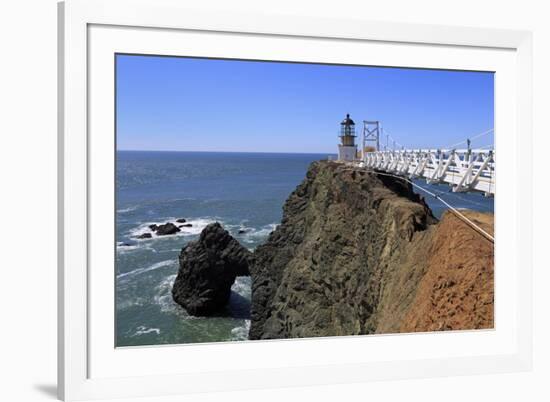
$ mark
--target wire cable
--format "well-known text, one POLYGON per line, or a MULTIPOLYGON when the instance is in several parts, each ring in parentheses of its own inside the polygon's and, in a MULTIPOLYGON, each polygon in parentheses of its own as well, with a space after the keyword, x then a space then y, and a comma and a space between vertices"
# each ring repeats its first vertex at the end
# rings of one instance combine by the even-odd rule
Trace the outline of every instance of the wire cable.
MULTIPOLYGON (((468 139, 471 141, 486 135, 492 132, 494 132, 494 128, 481 132, 467 139, 457 143, 450 145, 447 147, 443 147, 440 149, 452 149, 457 146, 463 144, 467 144, 468 140, 468 139)), ((395 145, 399 148, 406 148, 403 144, 399 143, 386 128, 385 126, 382 131, 387 135, 388 139, 395 143, 395 145)), ((482 148, 489 147, 487 146, 483 147, 475 147, 480 149, 482 148)), ((389 143, 387 145, 389 148, 389 143)))
MULTIPOLYGON (((485 131, 468 138, 470 141, 481 137, 490 133, 494 131, 494 129, 492 128, 490 129, 485 131)), ((451 149, 459 145, 467 143, 468 139, 465 140, 446 147, 451 149)))
POLYGON ((403 177, 391 174, 371 170, 372 173, 379 175, 383 175, 400 179, 405 181, 409 183, 415 187, 421 190, 440 201, 445 205, 460 218, 469 225, 482 235, 493 243, 494 243, 494 237, 473 222, 458 210, 443 199, 438 195, 420 186, 408 179, 403 177))

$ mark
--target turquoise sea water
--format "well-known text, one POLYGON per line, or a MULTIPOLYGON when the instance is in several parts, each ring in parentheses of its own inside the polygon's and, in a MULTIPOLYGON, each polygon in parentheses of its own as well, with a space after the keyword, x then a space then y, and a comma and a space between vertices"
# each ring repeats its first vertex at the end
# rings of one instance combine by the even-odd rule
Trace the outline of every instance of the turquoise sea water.
MULTIPOLYGON (((242 244, 252 250, 263 242, 280 221, 284 202, 290 193, 303 179, 309 165, 313 161, 327 158, 326 154, 211 153, 192 152, 167 152, 117 151, 116 191, 117 197, 116 226, 117 247, 116 268, 116 346, 129 346, 241 340, 247 339, 249 324, 250 278, 239 277, 233 286, 231 299, 226 311, 216 317, 202 318, 192 317, 171 300, 171 287, 177 273, 179 252, 186 243, 196 238, 208 223, 218 221, 242 244), (148 224, 174 222, 179 218, 185 218, 192 227, 183 227, 177 235, 138 240, 136 236, 149 231, 148 224)), ((442 196, 455 207, 493 212, 493 201, 478 194, 460 194, 448 193, 448 186, 430 186, 418 181, 424 187, 446 193, 442 196)), ((440 216, 446 207, 437 200, 426 198, 436 216, 440 216)))

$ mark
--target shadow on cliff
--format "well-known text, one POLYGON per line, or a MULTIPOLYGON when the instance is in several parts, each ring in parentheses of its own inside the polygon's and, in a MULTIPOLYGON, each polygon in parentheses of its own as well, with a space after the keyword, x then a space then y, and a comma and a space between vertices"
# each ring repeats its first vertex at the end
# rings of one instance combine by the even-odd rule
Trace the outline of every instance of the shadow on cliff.
POLYGON ((214 312, 209 314, 208 317, 229 317, 237 319, 247 319, 247 320, 251 318, 251 301, 236 292, 231 291, 230 297, 227 305, 223 307, 220 311, 214 312))

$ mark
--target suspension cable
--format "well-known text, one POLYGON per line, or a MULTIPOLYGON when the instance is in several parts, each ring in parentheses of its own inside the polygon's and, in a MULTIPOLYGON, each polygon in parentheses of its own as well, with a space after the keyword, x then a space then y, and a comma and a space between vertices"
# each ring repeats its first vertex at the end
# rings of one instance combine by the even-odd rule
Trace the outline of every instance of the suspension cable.
MULTIPOLYGON (((476 139, 480 137, 488 134, 494 131, 494 129, 492 128, 490 129, 485 131, 468 138, 470 141, 476 139)), ((464 141, 459 142, 446 147, 451 149, 459 145, 467 143, 468 140, 464 140, 464 141)))
POLYGON ((445 205, 461 219, 468 224, 475 230, 493 243, 494 243, 494 237, 473 222, 458 210, 443 199, 438 195, 420 186, 408 179, 403 177, 391 174, 385 173, 380 172, 372 170, 372 172, 379 175, 383 175, 400 179, 405 181, 409 183, 415 187, 421 190, 440 201, 445 205))
MULTIPOLYGON (((470 141, 478 138, 488 134, 492 132, 494 132, 494 128, 492 128, 477 134, 469 138, 470 141)), ((401 145, 384 126, 384 133, 399 147, 404 147, 402 143, 401 145)), ((452 149, 457 146, 462 144, 466 144, 468 140, 468 139, 451 145, 447 147, 443 147, 442 149, 452 149)))
POLYGON ((404 147, 404 145, 400 143, 394 138, 393 138, 392 134, 388 132, 386 128, 384 126, 384 131, 387 136, 394 142, 396 146, 400 147, 404 147))

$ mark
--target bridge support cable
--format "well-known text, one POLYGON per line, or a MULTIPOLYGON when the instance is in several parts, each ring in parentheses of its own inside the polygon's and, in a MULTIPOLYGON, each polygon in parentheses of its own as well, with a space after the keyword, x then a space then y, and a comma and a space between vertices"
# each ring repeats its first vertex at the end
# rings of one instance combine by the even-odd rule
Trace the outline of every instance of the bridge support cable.
POLYGON ((484 136, 494 132, 493 128, 490 129, 475 135, 463 141, 450 145, 445 148, 452 149, 463 144, 467 144, 469 149, 472 140, 477 139, 484 136))
POLYGON ((399 179, 409 183, 413 186, 433 197, 441 202, 446 206, 462 220, 487 239, 493 243, 494 243, 494 236, 493 236, 472 221, 463 214, 456 208, 451 205, 445 200, 438 195, 426 189, 419 185, 404 177, 388 173, 380 172, 373 170, 369 170, 374 174, 387 176, 399 179))

